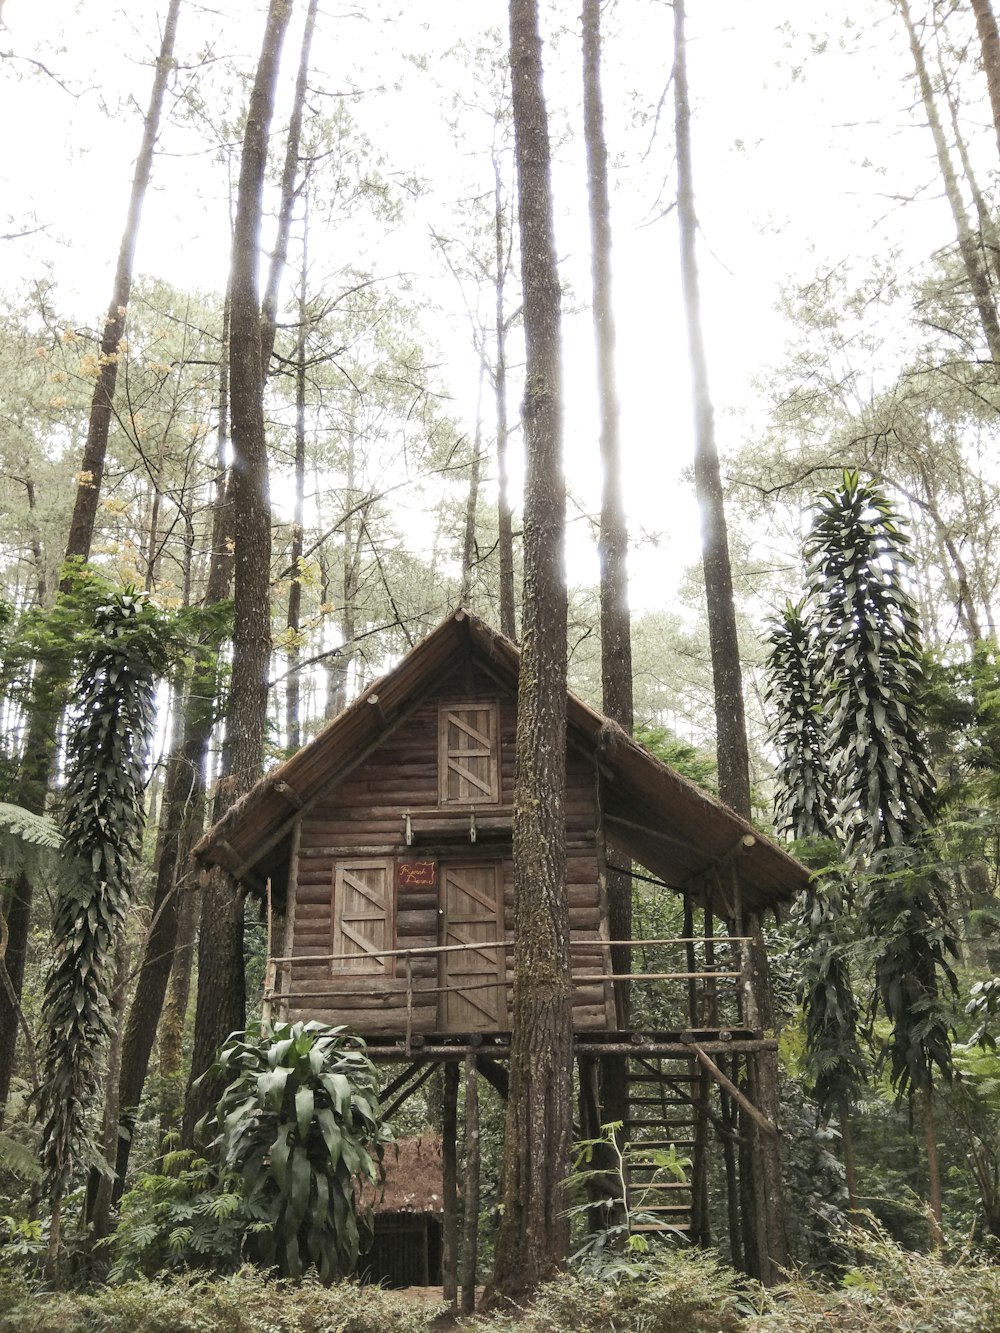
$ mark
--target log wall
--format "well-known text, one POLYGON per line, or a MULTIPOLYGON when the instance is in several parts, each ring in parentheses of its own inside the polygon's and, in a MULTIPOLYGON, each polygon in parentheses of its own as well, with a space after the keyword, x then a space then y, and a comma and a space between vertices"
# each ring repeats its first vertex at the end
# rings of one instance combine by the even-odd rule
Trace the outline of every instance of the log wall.
MULTIPOLYGON (((353 773, 303 815, 300 823, 290 950, 295 958, 332 953, 334 865, 339 858, 361 857, 448 862, 495 862, 502 866, 505 937, 513 938, 513 867, 511 857, 510 818, 513 784, 516 701, 502 692, 486 671, 463 664, 353 773), (471 842, 464 817, 473 807, 440 806, 438 772, 438 711, 441 700, 452 703, 462 698, 497 699, 499 706, 501 800, 499 806, 476 805, 477 841, 471 842), (410 813, 413 843, 406 845, 406 813, 410 813)), ((329 962, 294 964, 281 989, 291 994, 283 1012, 328 1023, 348 1023, 365 1036, 402 1036, 408 1027, 405 964, 397 957, 384 975, 346 974, 329 962)), ((602 900, 596 826, 595 775, 592 763, 570 748, 567 761, 567 881, 572 939, 577 943, 609 938, 602 900)), ((394 948, 419 949, 440 945, 440 869, 436 888, 402 886, 396 890, 394 948)), ((411 957, 412 1002, 408 1023, 413 1034, 442 1032, 441 966, 434 954, 411 957)), ((610 982, 574 985, 574 1026, 581 1030, 615 1026, 610 982)), ((573 949, 574 973, 595 974, 609 971, 608 949, 573 949)), ((507 986, 507 1031, 510 1025, 511 988, 507 986)))

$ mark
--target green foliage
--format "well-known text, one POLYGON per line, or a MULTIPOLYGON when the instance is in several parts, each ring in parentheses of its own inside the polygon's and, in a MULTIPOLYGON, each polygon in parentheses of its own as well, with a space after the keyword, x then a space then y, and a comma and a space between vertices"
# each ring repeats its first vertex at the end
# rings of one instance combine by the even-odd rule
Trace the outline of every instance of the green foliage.
POLYGON ((846 1273, 839 1290, 810 1285, 805 1279, 793 1277, 785 1286, 770 1289, 760 1300, 761 1313, 741 1326, 749 1333, 811 1333, 819 1328, 834 1333, 884 1333, 888 1328, 901 1333, 1000 1333, 1000 1268, 980 1263, 962 1254, 949 1262, 939 1254, 915 1253, 895 1244, 870 1217, 866 1226, 854 1228, 844 1234, 842 1243, 863 1256, 864 1263, 846 1273))
POLYGON ((48 1036, 39 1111, 43 1122, 42 1161, 48 1187, 54 1199, 63 1196, 84 1140, 84 1115, 98 1085, 98 1056, 108 1033, 108 1001, 117 932, 123 927, 130 898, 131 867, 138 854, 142 825, 146 758, 152 729, 156 666, 163 660, 167 635, 162 617, 149 606, 143 595, 126 589, 98 607, 94 617, 96 644, 78 682, 67 750, 67 777, 62 811, 62 853, 66 868, 57 898, 53 926, 55 956, 45 985, 44 1020, 48 1036))
POLYGON ((50 818, 32 813, 22 807, 5 802, 0 802, 0 835, 4 840, 11 838, 36 846, 47 848, 57 848, 60 844, 60 836, 58 828, 50 818))
POLYGON ((773 719, 770 737, 778 752, 775 816, 778 830, 796 839, 829 837, 835 827, 836 810, 825 750, 825 729, 821 718, 822 698, 820 687, 817 635, 806 598, 794 604, 789 600, 768 634, 767 682, 764 697, 773 719))
MULTIPOLYGON (((656 1271, 655 1255, 651 1255, 649 1240, 634 1228, 641 1224, 656 1221, 654 1216, 641 1210, 656 1198, 653 1189, 648 1190, 651 1199, 629 1197, 629 1154, 640 1155, 656 1167, 651 1183, 654 1187, 666 1176, 684 1182, 691 1160, 680 1158, 673 1144, 669 1150, 650 1149, 639 1141, 619 1145, 620 1121, 602 1125, 600 1138, 577 1141, 572 1152, 573 1170, 564 1183, 572 1191, 598 1181, 604 1191, 610 1189, 605 1201, 609 1216, 621 1218, 602 1228, 589 1230, 581 1246, 571 1257, 570 1264, 580 1272, 610 1282, 647 1277, 656 1271), (600 1168, 593 1165, 595 1153, 599 1149, 602 1160, 600 1168)), ((570 1217, 591 1216, 595 1204, 587 1201, 567 1209, 570 1217)))
POLYGON ((634 738, 656 757, 699 786, 713 792, 717 790, 717 768, 714 755, 678 739, 668 728, 650 724, 638 724, 634 730, 634 738))
POLYGON ((909 539, 889 501, 873 482, 862 482, 857 472, 844 471, 841 489, 822 492, 816 504, 816 517, 805 550, 815 605, 818 649, 822 656, 817 668, 824 683, 823 717, 827 738, 826 764, 839 800, 838 815, 848 850, 876 858, 881 849, 907 845, 933 816, 935 784, 916 705, 923 679, 920 634, 914 605, 904 587, 909 539))
POLYGON ((593 1274, 568 1274, 542 1286, 528 1310, 477 1318, 469 1326, 481 1333, 734 1333, 744 1327, 743 1317, 755 1309, 748 1292, 733 1272, 722 1265, 710 1251, 680 1251, 668 1246, 653 1246, 643 1280, 627 1279, 612 1284, 593 1274))
POLYGON ((382 1143, 388 1137, 379 1119, 377 1071, 364 1052, 364 1042, 341 1027, 331 1028, 315 1023, 278 1024, 268 1037, 254 1039, 238 1034, 228 1041, 205 1076, 229 1079, 206 1130, 215 1133, 211 1148, 223 1177, 238 1177, 245 1207, 254 1218, 268 1221, 269 1226, 252 1237, 248 1251, 261 1262, 295 1278, 314 1265, 322 1281, 329 1282, 353 1272, 372 1235, 371 1203, 381 1178, 382 1143))
POLYGON ((805 1077, 810 1092, 825 1118, 841 1113, 856 1099, 867 1075, 867 1064, 858 1040, 859 1012, 851 977, 851 959, 855 949, 855 929, 846 909, 843 881, 835 874, 817 875, 796 904, 796 940, 791 953, 798 966, 798 996, 805 1018, 805 1077))
POLYGON ((862 930, 873 951, 875 985, 892 1029, 886 1049, 892 1083, 900 1097, 931 1086, 935 1069, 947 1080, 952 1073, 950 1016, 940 996, 942 985, 957 994, 957 979, 948 959, 957 956, 957 944, 947 926, 947 905, 943 881, 927 864, 920 845, 915 852, 905 848, 894 851, 891 860, 885 857, 878 879, 867 889, 861 915, 862 930))
POLYGON ((172 1175, 142 1174, 133 1189, 122 1197, 120 1218, 114 1237, 114 1260, 108 1276, 110 1282, 119 1283, 143 1276, 151 1278, 173 1270, 198 1269, 219 1273, 235 1271, 245 1259, 244 1240, 258 1228, 269 1226, 249 1210, 241 1192, 241 1179, 231 1176, 222 1176, 204 1159, 190 1160, 190 1153, 172 1155, 172 1175), (176 1170, 182 1158, 189 1164, 176 1170))
MULTIPOLYGON (((847 470, 838 489, 823 492, 816 503, 814 523, 805 548, 812 590, 806 601, 789 607, 772 634, 770 701, 789 715, 779 718, 774 735, 792 766, 785 776, 781 807, 786 827, 838 838, 862 879, 860 928, 869 945, 877 998, 893 1026, 886 1050, 893 1084, 900 1096, 931 1085, 934 1070, 950 1078, 950 1027, 940 989, 957 987, 948 959, 957 953, 927 832, 937 807, 921 700, 924 687, 923 656, 915 608, 905 588, 908 538, 893 507, 878 486, 847 470)), ((858 1016, 850 985, 842 892, 820 896, 810 890, 803 903, 803 923, 809 927, 802 989, 812 1083, 825 1110, 838 1095, 848 1101, 856 1092, 862 1068, 854 1038, 858 1016)))
POLYGON ((75 1296, 28 1294, 23 1287, 0 1306, 0 1333, 149 1333, 387 1333, 427 1333, 440 1308, 432 1303, 415 1304, 391 1292, 347 1282, 328 1287, 307 1279, 295 1283, 274 1279, 250 1268, 212 1281, 199 1274, 178 1274, 159 1281, 141 1279, 75 1296))

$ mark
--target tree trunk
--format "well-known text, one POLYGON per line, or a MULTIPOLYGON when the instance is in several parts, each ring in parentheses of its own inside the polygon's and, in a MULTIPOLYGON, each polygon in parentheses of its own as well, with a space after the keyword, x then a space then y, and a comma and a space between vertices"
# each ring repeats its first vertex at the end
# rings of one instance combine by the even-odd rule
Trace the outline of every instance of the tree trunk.
MULTIPOLYGON (((77 558, 84 561, 89 558, 105 462, 121 344, 124 334, 132 281, 132 271, 143 203, 151 175, 152 163, 168 76, 173 67, 173 54, 180 0, 169 0, 159 55, 139 153, 135 167, 126 223, 120 246, 111 297, 100 340, 99 368, 91 406, 87 437, 82 459, 66 554, 67 560, 77 558)), ((69 586, 64 579, 63 591, 69 586)))
POLYGON ((108 1046, 105 1076, 105 1100, 101 1146, 104 1169, 93 1167, 90 1173, 87 1196, 87 1220, 91 1225, 90 1242, 99 1242, 108 1236, 112 1230, 111 1210, 116 1179, 114 1173, 120 1142, 120 1113, 119 1090, 123 1056, 122 1025, 128 976, 129 952, 124 923, 119 929, 116 941, 117 966, 110 1004, 112 1022, 108 1046))
POLYGON ((121 1196, 131 1149, 131 1132, 144 1086, 158 1021, 162 1012, 177 944, 182 879, 186 870, 186 857, 192 843, 191 814, 201 815, 204 808, 204 767, 213 727, 217 685, 216 670, 206 661, 194 670, 186 701, 177 703, 178 723, 165 786, 164 811, 157 838, 156 874, 151 919, 126 1026, 118 1099, 127 1135, 119 1138, 116 1168, 115 1199, 121 1196))
POLYGON ((999 150, 1000 148, 1000 32, 989 0, 971 0, 981 46, 983 67, 986 75, 994 125, 999 150))
POLYGON ((291 577, 289 587, 286 623, 289 634, 287 654, 288 674, 286 680, 286 738, 288 750, 294 753, 301 744, 301 695, 299 673, 300 648, 298 637, 301 619, 302 581, 302 562, 304 546, 304 507, 306 452, 306 376, 307 316, 306 293, 307 271, 307 229, 304 221, 302 260, 299 300, 299 325, 295 352, 296 374, 296 409, 293 510, 290 555, 291 577))
POLYGON ((940 171, 955 224, 959 250, 990 356, 995 364, 1000 365, 1000 321, 986 271, 983 265, 953 165, 934 99, 933 90, 907 0, 898 0, 899 8, 906 29, 925 112, 933 137, 940 171))
POLYGON ((480 1191, 480 1138, 478 1092, 478 1072, 475 1054, 465 1057, 465 1159, 464 1222, 461 1262, 460 1307, 462 1313, 470 1314, 474 1312, 478 1245, 478 1230, 480 1191))
MULTIPOLYGON (((600 448, 602 467, 602 499, 599 544, 602 695, 604 713, 631 734, 633 723, 633 691, 627 563, 628 534, 623 495, 618 404, 615 371, 615 334, 611 273, 611 223, 601 75, 600 0, 584 0, 582 19, 583 45, 583 100, 591 242, 592 299, 600 412, 600 448)), ((627 941, 632 935, 632 887, 629 858, 612 849, 607 855, 606 883, 609 907, 609 927, 612 940, 627 941)), ((625 1058, 611 1055, 600 1063, 602 1117, 607 1122, 628 1121, 627 1066, 625 1058)), ((630 1022, 630 985, 620 980, 614 986, 619 1028, 628 1029, 630 1022)), ((612 970, 620 976, 631 971, 631 950, 624 946, 611 949, 612 970)))
POLYGON ((568 1173, 572 1128, 572 1033, 568 909, 565 876, 566 592, 564 577, 565 494, 561 452, 560 339, 560 294, 553 235, 547 114, 542 89, 542 64, 536 0, 510 0, 510 40, 527 360, 523 414, 526 442, 523 615, 513 813, 514 907, 513 1021, 503 1174, 503 1212, 499 1228, 491 1300, 517 1299, 530 1292, 565 1263, 569 1238, 563 1182, 568 1173))
POLYGON ((697 221, 694 199, 690 127, 690 109, 686 63, 684 0, 674 3, 675 39, 674 90, 681 276, 692 379, 695 429, 695 483, 701 514, 702 546, 714 688, 720 798, 739 814, 750 818, 749 764, 739 650, 725 511, 701 321, 700 292, 696 253, 697 221))
POLYGON ((496 361, 494 381, 495 390, 498 474, 498 537, 500 576, 500 631, 513 642, 517 640, 512 524, 509 472, 509 437, 507 413, 506 335, 505 284, 510 255, 507 243, 506 215, 503 206, 502 185, 499 161, 494 155, 495 208, 494 223, 496 267, 495 276, 496 320, 496 361))
MULTIPOLYGON (((184 1035, 196 940, 197 919, 195 895, 185 876, 178 884, 179 897, 177 939, 167 993, 158 1028, 159 1080, 159 1138, 161 1155, 161 1170, 167 1153, 177 1146, 182 1125, 185 1094, 183 1063, 184 1035)), ((193 834, 200 831, 204 795, 185 828, 185 864, 196 839, 193 834)))
MULTIPOLYGON (((701 513, 702 543, 713 676, 720 797, 743 818, 750 818, 751 806, 748 751, 736 617, 724 503, 702 329, 696 248, 697 220, 695 211, 686 53, 684 0, 674 0, 675 63, 673 71, 681 274, 692 377, 695 426, 695 482, 701 513)), ((789 1258, 785 1236, 780 1147, 777 1136, 757 1132, 754 1137, 755 1161, 754 1215, 766 1225, 757 1225, 757 1251, 758 1275, 766 1284, 777 1281, 789 1258)), ((757 1012, 746 1020, 749 1026, 766 1031, 772 1027, 770 984, 759 921, 752 913, 746 920, 747 933, 753 937, 748 996, 757 1012)), ((778 1122, 778 1061, 769 1057, 756 1059, 754 1072, 758 1107, 776 1126, 778 1122)), ((752 1240, 749 1229, 743 1232, 748 1257, 752 1240)))
MULTIPOLYGON (((258 269, 264 176, 281 49, 292 7, 291 0, 270 0, 260 58, 249 103, 238 190, 231 271, 230 388, 233 445, 232 500, 234 555, 234 616, 233 655, 227 726, 228 769, 217 818, 228 804, 250 789, 260 775, 263 753, 271 640, 269 597, 271 536, 266 443, 263 406, 263 376, 258 269)), ((244 904, 241 889, 223 872, 214 868, 205 878, 199 949, 198 994, 189 1096, 185 1112, 185 1142, 190 1143, 196 1121, 211 1107, 217 1091, 207 1079, 194 1086, 229 1033, 245 1027, 243 948, 244 904)))
MULTIPOLYGON (((18 773, 16 802, 38 815, 44 811, 49 779, 53 767, 58 721, 62 709, 69 676, 68 663, 56 659, 36 662, 24 750, 18 773)), ((0 1124, 14 1071, 21 999, 29 942, 33 892, 31 880, 23 872, 15 878, 6 910, 6 968, 9 986, 0 987, 0 1124)))
POLYGON ((933 1102, 933 1089, 929 1083, 920 1090, 925 1136, 925 1144, 928 1166, 931 1239, 933 1249, 938 1252, 941 1248, 943 1237, 943 1207, 939 1157, 933 1102))
POLYGON ((475 563, 476 543, 476 525, 481 466, 482 432, 482 404, 483 382, 486 371, 485 360, 481 360, 478 387, 473 452, 470 467, 469 489, 467 495, 462 558, 462 575, 458 602, 460 606, 469 606, 471 601, 473 571, 475 563))
POLYGON ((261 350, 260 359, 263 378, 267 380, 276 331, 276 319, 281 279, 286 262, 293 209, 298 192, 299 156, 302 120, 307 88, 311 45, 315 29, 318 0, 309 0, 304 26, 292 110, 289 122, 281 184, 276 240, 272 250, 267 282, 261 306, 261 350))

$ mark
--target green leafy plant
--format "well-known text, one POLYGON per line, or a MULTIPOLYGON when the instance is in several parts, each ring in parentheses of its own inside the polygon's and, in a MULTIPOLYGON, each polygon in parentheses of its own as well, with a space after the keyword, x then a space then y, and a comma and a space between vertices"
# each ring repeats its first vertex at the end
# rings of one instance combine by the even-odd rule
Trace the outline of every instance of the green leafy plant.
MULTIPOLYGON (((652 1214, 643 1212, 643 1198, 636 1199, 629 1191, 629 1155, 641 1152, 645 1161, 655 1164, 654 1185, 664 1174, 683 1182, 691 1161, 680 1157, 673 1145, 667 1150, 645 1148, 641 1142, 619 1145, 618 1132, 623 1125, 620 1121, 602 1125, 600 1137, 580 1141, 574 1145, 572 1157, 573 1170, 564 1183, 569 1190, 597 1181, 607 1193, 606 1200, 608 1216, 620 1219, 604 1227, 592 1229, 570 1259, 571 1265, 579 1271, 610 1281, 640 1278, 646 1274, 651 1257, 649 1242, 635 1227, 658 1220, 652 1214), (593 1165, 595 1153, 599 1149, 602 1161, 600 1168, 593 1165)), ((569 1217, 593 1216, 594 1203, 588 1202, 567 1209, 569 1217)))
POLYGON ((67 776, 61 827, 64 868, 53 919, 54 960, 45 984, 44 1015, 47 1038, 39 1112, 43 1127, 41 1159, 53 1207, 53 1258, 59 1244, 59 1205, 85 1147, 85 1114, 97 1088, 99 1054, 108 1034, 110 990, 117 934, 123 927, 131 892, 131 870, 141 839, 146 758, 152 730, 156 673, 165 656, 166 624, 141 593, 127 588, 98 607, 94 619, 96 643, 80 676, 67 750, 67 776))
POLYGON ((222 1273, 235 1271, 244 1260, 246 1238, 269 1224, 253 1216, 243 1197, 240 1177, 220 1174, 207 1160, 186 1152, 171 1154, 166 1163, 172 1174, 146 1174, 139 1177, 133 1189, 122 1197, 120 1218, 113 1241, 114 1257, 108 1280, 116 1284, 143 1276, 151 1277, 173 1270, 191 1269, 222 1273))
POLYGON ((303 1022, 277 1025, 268 1036, 255 1039, 239 1034, 230 1039, 204 1077, 221 1077, 229 1080, 212 1116, 198 1130, 213 1136, 210 1149, 222 1178, 237 1177, 244 1204, 254 1218, 270 1223, 247 1241, 252 1257, 294 1278, 314 1266, 324 1283, 351 1273, 372 1238, 371 1206, 382 1178, 383 1142, 389 1139, 379 1115, 377 1074, 360 1038, 341 1028, 303 1022))

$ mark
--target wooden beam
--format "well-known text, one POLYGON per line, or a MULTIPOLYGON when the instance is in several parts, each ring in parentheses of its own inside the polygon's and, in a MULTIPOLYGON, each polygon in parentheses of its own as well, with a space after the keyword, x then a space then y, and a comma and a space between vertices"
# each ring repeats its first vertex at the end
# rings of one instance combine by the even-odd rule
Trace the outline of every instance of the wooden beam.
POLYGON ((381 1106, 381 1115, 384 1120, 390 1120, 405 1102, 428 1081, 435 1069, 435 1065, 428 1063, 418 1076, 409 1084, 403 1088, 390 1104, 381 1106))
POLYGON ((687 1043, 689 1049, 714 1080, 739 1104, 758 1127, 770 1136, 777 1138, 779 1134, 778 1129, 722 1071, 701 1046, 694 1042, 687 1043))

